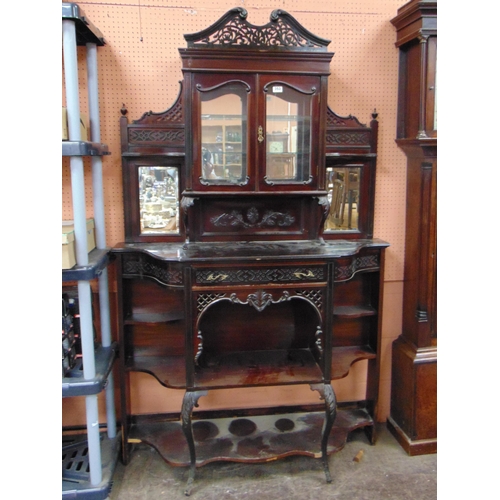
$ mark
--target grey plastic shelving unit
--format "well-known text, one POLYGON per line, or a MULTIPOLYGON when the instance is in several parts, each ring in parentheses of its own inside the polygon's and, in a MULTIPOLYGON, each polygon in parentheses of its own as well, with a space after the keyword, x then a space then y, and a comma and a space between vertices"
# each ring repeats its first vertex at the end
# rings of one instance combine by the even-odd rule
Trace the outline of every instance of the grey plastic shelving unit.
POLYGON ((76 265, 71 269, 62 271, 62 282, 77 281, 79 306, 82 356, 78 363, 62 380, 62 397, 85 397, 87 433, 78 435, 62 435, 62 499, 76 499, 105 500, 109 495, 121 440, 117 436, 112 367, 117 353, 117 345, 111 337, 107 267, 109 263, 109 250, 106 245, 102 176, 102 156, 109 154, 107 145, 100 143, 100 131, 97 78, 97 47, 105 44, 102 34, 86 17, 82 9, 76 3, 62 3, 62 24, 64 69, 69 140, 62 142, 62 155, 69 157, 70 165, 75 241, 76 265), (88 95, 91 141, 82 140, 80 133, 80 112, 78 78, 77 46, 86 46, 88 95), (96 247, 91 253, 87 253, 84 159, 87 155, 92 160, 92 184, 96 247), (98 279, 101 332, 101 345, 95 345, 92 318, 91 286, 89 281, 98 279), (98 395, 105 390, 106 402, 107 432, 100 432, 98 414, 98 395))

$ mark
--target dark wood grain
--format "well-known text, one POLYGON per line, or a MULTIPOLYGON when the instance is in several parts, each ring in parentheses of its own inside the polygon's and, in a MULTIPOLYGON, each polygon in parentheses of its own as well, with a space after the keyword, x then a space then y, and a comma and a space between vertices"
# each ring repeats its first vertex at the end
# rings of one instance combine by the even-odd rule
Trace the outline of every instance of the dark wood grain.
MULTIPOLYGON (((389 244, 373 238, 373 221, 378 127, 376 110, 368 127, 352 116, 341 117, 328 108, 328 78, 333 53, 327 51, 328 41, 315 36, 283 10, 272 11, 270 23, 259 27, 246 22, 246 9, 236 7, 203 31, 185 36, 188 46, 179 49, 183 75, 182 89, 174 105, 164 112, 147 112, 130 124, 123 108, 120 126, 121 133, 126 242, 116 245, 112 252, 117 259, 117 289, 121 351, 120 371, 124 462, 129 458, 128 438, 133 437, 152 445, 173 465, 191 465, 185 494, 189 494, 195 477, 195 466, 215 460, 262 461, 297 454, 322 456, 327 483, 332 481, 326 455, 342 448, 349 431, 357 427, 372 428, 378 396, 384 250, 389 244), (196 419, 197 400, 212 389, 309 384, 324 402, 324 413, 300 416, 301 428, 296 430, 293 419, 282 416, 272 434, 242 421, 234 423, 237 440, 214 435, 217 422, 196 419), (140 166, 177 166, 180 174, 180 234, 147 235, 141 233, 138 176, 140 166), (205 119, 220 120, 222 113, 205 111, 205 105, 229 93, 242 105, 241 140, 236 141, 247 168, 242 177, 224 177, 223 162, 208 164, 201 146, 215 144, 217 137, 206 141, 202 128, 205 119), (185 390, 181 414, 182 424, 131 425, 135 417, 131 412, 129 378, 131 372, 148 373, 164 387, 185 390), (358 229, 324 233, 329 204, 326 167, 345 168, 354 163, 359 174, 358 229), (268 130, 266 107, 275 86, 285 103, 295 105, 297 145, 295 173, 278 174, 265 163, 272 161, 265 137, 285 138, 284 130, 268 130), (352 363, 362 360, 369 362, 366 398, 359 407, 337 413, 337 401, 330 381, 347 376, 352 363), (206 173, 211 167, 219 169, 215 177, 206 173)), ((282 141, 284 154, 291 153, 282 141)))
POLYGON ((398 14, 392 21, 397 31, 397 45, 400 51, 399 89, 397 143, 407 156, 407 195, 402 335, 393 343, 392 364, 391 412, 388 426, 409 455, 437 452, 437 208, 437 130, 434 119, 436 88, 437 26, 437 2, 412 0, 398 10, 398 14))

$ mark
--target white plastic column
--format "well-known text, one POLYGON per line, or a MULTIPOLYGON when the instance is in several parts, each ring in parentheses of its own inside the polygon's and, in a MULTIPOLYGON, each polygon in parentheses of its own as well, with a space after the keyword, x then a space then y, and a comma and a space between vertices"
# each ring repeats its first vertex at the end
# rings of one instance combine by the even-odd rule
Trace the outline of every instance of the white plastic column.
MULTIPOLYGON (((98 81, 97 45, 93 43, 87 43, 87 69, 89 114, 91 137, 91 142, 101 143, 100 130, 100 119, 99 106, 98 81)), ((96 245, 98 249, 106 249, 106 243, 103 184, 102 177, 102 159, 99 155, 91 158, 92 166, 92 172, 95 228, 96 238, 96 245)), ((103 347, 109 347, 111 343, 111 337, 108 278, 107 268, 105 268, 99 277, 99 293, 100 309, 101 339, 103 347)), ((108 438, 116 438, 116 420, 114 394, 114 383, 113 374, 110 373, 105 391, 106 395, 107 428, 108 438)))
MULTIPOLYGON (((69 136, 69 141, 80 141, 80 111, 78 87, 78 76, 76 34, 75 21, 62 19, 64 69, 69 136)), ((75 229, 76 257, 78 267, 88 265, 86 224, 85 189, 83 162, 83 158, 79 156, 71 156, 70 161, 74 225, 75 229)), ((78 288, 83 366, 84 379, 91 379, 95 377, 95 366, 91 300, 91 289, 89 281, 78 281, 78 288)), ((102 482, 101 452, 98 419, 98 406, 97 395, 85 396, 86 406, 87 436, 89 451, 90 484, 95 486, 102 482)))

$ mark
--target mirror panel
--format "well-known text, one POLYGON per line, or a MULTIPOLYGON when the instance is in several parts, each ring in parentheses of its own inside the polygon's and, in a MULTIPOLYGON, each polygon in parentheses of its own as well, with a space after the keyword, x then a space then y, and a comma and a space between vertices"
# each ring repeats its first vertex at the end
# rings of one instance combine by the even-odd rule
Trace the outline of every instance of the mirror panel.
POLYGON ((266 175, 266 180, 282 182, 308 182, 310 174, 311 148, 311 130, 312 94, 306 94, 280 83, 271 83, 266 89, 266 175))
POLYGON ((246 146, 246 129, 247 89, 241 84, 235 82, 214 90, 206 91, 201 94, 201 145, 202 171, 200 180, 204 184, 241 184, 246 182, 247 171, 246 146))
POLYGON ((143 166, 138 168, 140 217, 140 232, 145 235, 152 234, 179 234, 179 173, 177 167, 154 166, 143 166))
POLYGON ((360 190, 361 170, 361 166, 347 166, 345 167, 327 167, 326 174, 328 196, 330 203, 330 210, 325 223, 325 233, 329 233, 339 231, 359 230, 358 222, 360 210, 360 190))

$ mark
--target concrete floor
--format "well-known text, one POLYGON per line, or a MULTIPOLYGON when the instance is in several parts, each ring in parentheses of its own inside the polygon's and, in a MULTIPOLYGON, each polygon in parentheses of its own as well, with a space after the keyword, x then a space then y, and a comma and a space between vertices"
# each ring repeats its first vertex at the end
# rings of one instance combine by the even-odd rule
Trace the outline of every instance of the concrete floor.
POLYGON ((125 467, 119 462, 116 467, 110 500, 157 500, 168 499, 216 500, 235 499, 284 500, 298 499, 305 500, 334 499, 339 500, 433 500, 437 498, 437 454, 408 457, 384 425, 379 423, 379 436, 376 446, 370 446, 362 430, 353 432, 343 450, 328 457, 333 480, 331 484, 326 483, 321 460, 307 457, 295 456, 263 464, 247 464, 224 462, 211 463, 197 469, 195 482, 190 498, 183 495, 189 471, 186 467, 170 467, 151 446, 136 444, 129 465, 125 467), (353 460, 361 449, 364 453, 359 462, 353 460))

